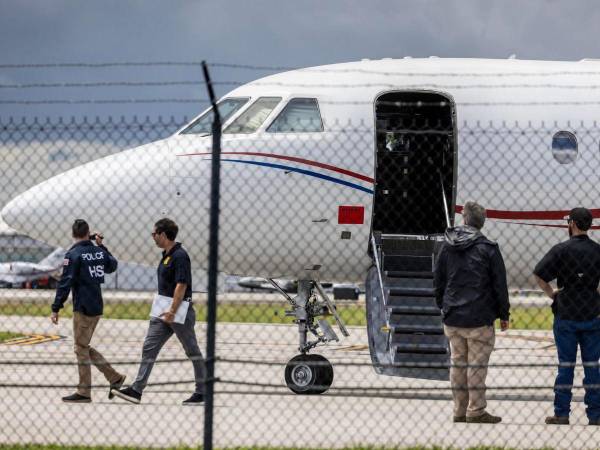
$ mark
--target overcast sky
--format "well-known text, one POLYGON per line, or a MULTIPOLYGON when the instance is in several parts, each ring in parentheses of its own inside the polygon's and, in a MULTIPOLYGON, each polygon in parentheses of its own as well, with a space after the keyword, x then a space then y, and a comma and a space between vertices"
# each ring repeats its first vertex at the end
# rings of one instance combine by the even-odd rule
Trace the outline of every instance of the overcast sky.
MULTIPOLYGON (((600 8, 597 0, 396 0, 230 0, 200 1, 178 0, 161 1, 145 0, 0 0, 0 64, 103 62, 201 61, 258 65, 301 67, 370 58, 413 56, 468 57, 504 58, 512 54, 523 59, 577 60, 586 57, 600 57, 597 35, 600 8)), ((97 69, 65 68, 17 69, 0 68, 0 84, 59 82, 154 81, 201 80, 199 67, 97 69)), ((156 87, 42 89, 0 89, 0 100, 84 100, 172 98, 193 99, 206 98, 202 86, 156 87)), ((0 118, 15 115, 41 116, 52 115, 192 115, 204 106, 200 104, 165 103, 124 105, 44 105, 30 106, 0 105, 0 118)), ((245 70, 222 69, 214 71, 213 77, 218 80, 245 82, 263 76, 265 72, 245 70)))

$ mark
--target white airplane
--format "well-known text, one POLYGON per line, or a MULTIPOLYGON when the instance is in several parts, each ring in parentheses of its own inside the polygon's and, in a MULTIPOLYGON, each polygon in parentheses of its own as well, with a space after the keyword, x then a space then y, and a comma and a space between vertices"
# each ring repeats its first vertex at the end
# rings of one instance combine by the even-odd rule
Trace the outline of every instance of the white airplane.
POLYGON ((13 285, 30 281, 34 281, 44 277, 51 277, 57 279, 61 276, 63 262, 66 251, 61 248, 57 248, 46 257, 37 263, 25 262, 20 261, 14 262, 0 263, 0 281, 13 285))
MULTIPOLYGON (((594 122, 600 115, 600 61, 561 62, 433 58, 368 60, 296 70, 269 76, 236 88, 218 102, 223 123, 219 270, 232 274, 300 280, 297 297, 288 297, 299 329, 301 354, 288 363, 285 375, 289 388, 298 393, 322 393, 333 381, 333 369, 323 357, 306 354, 316 345, 338 338, 326 321, 316 319, 325 310, 335 315, 335 309, 318 280, 357 283, 367 281, 367 312, 370 350, 375 370, 382 374, 447 379, 448 350, 431 292, 431 268, 445 228, 455 222, 466 200, 476 200, 487 208, 486 236, 498 241, 504 254, 511 286, 530 287, 532 268, 544 252, 566 235, 563 218, 573 206, 584 205, 600 218, 600 205, 595 203, 600 182, 599 134, 594 122), (308 332, 317 337, 308 342, 308 332)), ((67 246, 70 236, 64 224, 76 217, 87 217, 111 239, 111 247, 120 259, 153 265, 157 254, 148 239, 157 218, 169 215, 181 225, 181 239, 197 267, 207 263, 212 112, 207 110, 171 137, 88 163, 45 181, 12 200, 2 211, 2 218, 14 229, 54 245, 67 246), (48 204, 61 215, 50 215, 48 204)), ((348 332, 336 315, 343 334, 348 332)))

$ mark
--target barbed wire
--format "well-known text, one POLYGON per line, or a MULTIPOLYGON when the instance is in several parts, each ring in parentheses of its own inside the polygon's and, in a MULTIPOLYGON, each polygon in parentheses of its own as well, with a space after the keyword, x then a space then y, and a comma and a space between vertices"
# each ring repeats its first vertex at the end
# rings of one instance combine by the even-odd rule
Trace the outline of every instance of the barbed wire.
MULTIPOLYGON (((90 99, 75 100, 71 99, 41 100, 0 100, 0 105, 19 105, 23 106, 34 105, 58 105, 99 104, 140 104, 163 103, 174 103, 207 104, 211 103, 207 99, 165 98, 163 99, 90 99)), ((600 99, 596 100, 582 101, 573 100, 557 101, 522 101, 474 102, 454 102, 453 105, 458 106, 470 107, 503 106, 593 106, 600 105, 600 99)), ((374 101, 344 101, 320 100, 319 104, 336 105, 356 106, 367 105, 373 105, 374 101)), ((388 104, 393 105, 400 105, 400 102, 376 102, 380 105, 388 104)), ((401 103, 404 105, 413 103, 401 103)))
MULTIPOLYGON (((308 67, 286 66, 277 66, 215 62, 207 62, 208 67, 258 71, 283 71, 300 70, 304 72, 335 73, 357 73, 390 76, 397 75, 411 77, 534 77, 573 75, 580 76, 600 76, 600 70, 562 70, 507 72, 497 72, 437 71, 399 71, 341 67, 321 66, 308 67)), ((105 68, 128 67, 171 67, 175 66, 188 67, 198 67, 202 65, 202 61, 142 61, 138 62, 116 61, 108 61, 105 62, 26 63, 0 64, 0 69, 32 69, 55 68, 105 68)), ((356 64, 363 62, 398 61, 429 61, 444 60, 444 58, 397 58, 399 59, 354 61, 346 62, 339 65, 356 64)), ((481 59, 485 61, 491 61, 498 62, 507 60, 501 59, 481 59)), ((581 63, 583 61, 568 61, 560 63, 569 64, 581 63)))
MULTIPOLYGON (((117 81, 95 82, 65 82, 43 83, 25 83, 21 84, 15 83, 11 84, 5 83, 0 85, 0 89, 22 89, 45 88, 74 88, 119 87, 156 87, 179 86, 205 86, 206 82, 199 80, 181 80, 179 81, 117 81)), ((218 82, 212 84, 233 84, 229 82, 218 82)))
POLYGON ((162 66, 168 67, 177 66, 201 66, 202 62, 200 61, 156 61, 136 62, 114 61, 112 62, 98 62, 94 63, 88 62, 45 63, 26 63, 0 64, 0 69, 22 69, 57 68, 103 68, 126 67, 139 67, 162 66))
MULTIPOLYGON (((412 89, 428 87, 435 89, 536 89, 595 90, 600 89, 600 84, 562 84, 550 83, 480 84, 436 84, 432 83, 404 84, 379 82, 365 83, 307 83, 264 81, 213 81, 211 85, 222 86, 240 86, 245 85, 266 87, 311 88, 329 88, 344 89, 367 88, 393 88, 400 87, 406 89, 412 89)), ((0 89, 68 88, 126 87, 160 87, 183 86, 205 86, 206 82, 199 80, 177 80, 173 81, 118 81, 74 82, 32 83, 6 83, 0 84, 0 89)))
POLYGON ((202 99, 166 98, 164 99, 108 99, 104 100, 98 99, 70 100, 65 99, 49 100, 0 100, 0 104, 5 105, 62 105, 69 104, 73 105, 90 104, 140 104, 163 103, 195 103, 206 104, 210 103, 208 100, 202 99))

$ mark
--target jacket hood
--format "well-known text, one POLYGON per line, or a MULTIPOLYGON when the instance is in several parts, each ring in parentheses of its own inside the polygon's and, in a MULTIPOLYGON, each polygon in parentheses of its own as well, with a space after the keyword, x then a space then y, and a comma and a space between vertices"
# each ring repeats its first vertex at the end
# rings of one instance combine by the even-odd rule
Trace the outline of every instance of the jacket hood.
POLYGON ((457 250, 462 250, 470 247, 481 237, 483 237, 482 233, 475 227, 465 225, 449 228, 445 231, 445 240, 448 245, 457 250))

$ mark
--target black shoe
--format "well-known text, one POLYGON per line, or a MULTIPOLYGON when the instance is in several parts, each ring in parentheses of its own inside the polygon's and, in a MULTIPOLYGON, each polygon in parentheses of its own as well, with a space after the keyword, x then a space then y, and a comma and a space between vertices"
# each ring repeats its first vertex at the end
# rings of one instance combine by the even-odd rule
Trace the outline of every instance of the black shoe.
POLYGON ((110 384, 109 390, 108 399, 113 399, 115 395, 112 390, 119 390, 122 386, 126 378, 126 375, 122 375, 120 379, 116 382, 110 384))
POLYGON ((139 404, 141 401, 142 394, 135 391, 132 387, 128 387, 128 388, 116 390, 113 391, 114 395, 124 400, 128 401, 132 403, 139 404))
POLYGON ((203 394, 198 393, 194 393, 191 397, 181 403, 184 405, 200 405, 204 403, 204 398, 203 394))
POLYGON ((569 425, 569 417, 567 416, 548 416, 550 417, 546 417, 545 422, 546 424, 559 425, 569 425))
POLYGON ((466 423, 467 421, 467 420, 466 416, 453 416, 453 423, 466 423))
POLYGON ((466 422, 469 423, 476 423, 495 424, 500 423, 502 419, 498 416, 494 416, 486 412, 485 411, 482 415, 474 417, 466 417, 466 422))
POLYGON ((68 403, 91 403, 91 397, 89 397, 83 396, 77 393, 70 395, 62 398, 62 401, 68 403))
POLYGON ((589 419, 588 425, 599 426, 600 426, 600 418, 596 418, 598 419, 589 419))

